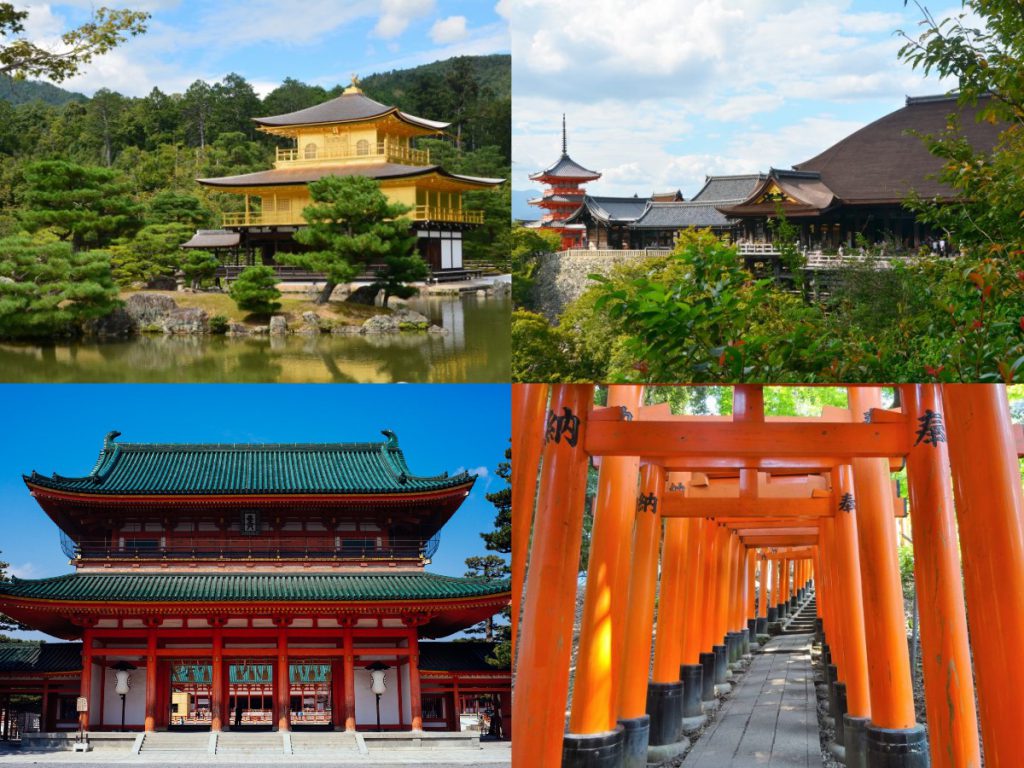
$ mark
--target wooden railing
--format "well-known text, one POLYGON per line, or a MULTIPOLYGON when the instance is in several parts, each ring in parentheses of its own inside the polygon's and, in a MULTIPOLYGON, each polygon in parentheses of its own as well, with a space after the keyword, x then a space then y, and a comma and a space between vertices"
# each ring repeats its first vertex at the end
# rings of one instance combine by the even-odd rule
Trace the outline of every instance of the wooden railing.
POLYGON ((305 148, 276 149, 276 160, 278 165, 291 165, 314 164, 327 160, 370 160, 415 165, 428 165, 430 161, 430 150, 413 149, 390 141, 382 140, 375 143, 367 142, 365 146, 349 145, 342 147, 317 147, 316 152, 307 153, 305 148))
MULTIPOLYGON (((306 222, 300 212, 249 212, 223 213, 223 227, 260 226, 304 226, 306 222)), ((484 212, 477 210, 445 208, 421 205, 415 208, 406 215, 416 221, 434 221, 473 224, 483 224, 484 212)))
POLYGON ((597 256, 627 258, 641 258, 659 256, 664 256, 670 252, 670 249, 625 249, 603 248, 597 248, 593 249, 569 249, 556 252, 558 256, 565 257, 597 256))

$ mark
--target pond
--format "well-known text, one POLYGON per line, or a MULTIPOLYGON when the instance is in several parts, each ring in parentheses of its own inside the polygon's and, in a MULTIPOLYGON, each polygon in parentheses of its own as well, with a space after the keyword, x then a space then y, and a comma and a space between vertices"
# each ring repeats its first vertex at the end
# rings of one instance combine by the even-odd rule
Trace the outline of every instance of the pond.
POLYGON ((22 383, 104 382, 275 383, 507 382, 510 378, 511 352, 510 327, 511 300, 507 297, 484 296, 473 293, 455 297, 431 297, 411 301, 408 305, 448 331, 447 335, 408 333, 384 335, 336 335, 227 338, 223 336, 142 336, 122 341, 72 341, 43 346, 20 344, 0 344, 0 381, 22 383))

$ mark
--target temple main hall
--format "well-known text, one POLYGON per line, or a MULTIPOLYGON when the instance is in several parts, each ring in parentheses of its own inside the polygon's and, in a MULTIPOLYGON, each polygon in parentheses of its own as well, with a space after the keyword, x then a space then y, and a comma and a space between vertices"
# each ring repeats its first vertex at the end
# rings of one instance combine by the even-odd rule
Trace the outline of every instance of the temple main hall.
POLYGON ((156 444, 119 442, 117 432, 108 433, 90 472, 76 475, 30 473, 23 478, 28 490, 59 529, 74 573, 41 579, 14 579, 0 584, 0 613, 65 642, 0 643, 0 700, 37 716, 20 721, 21 727, 51 733, 85 731, 229 730, 460 731, 463 716, 485 712, 503 719, 504 736, 511 735, 510 670, 491 664, 492 642, 440 640, 499 613, 511 600, 508 580, 443 576, 427 571, 445 525, 469 494, 477 477, 467 472, 421 476, 411 471, 395 434, 384 430, 384 441, 323 444, 156 444))

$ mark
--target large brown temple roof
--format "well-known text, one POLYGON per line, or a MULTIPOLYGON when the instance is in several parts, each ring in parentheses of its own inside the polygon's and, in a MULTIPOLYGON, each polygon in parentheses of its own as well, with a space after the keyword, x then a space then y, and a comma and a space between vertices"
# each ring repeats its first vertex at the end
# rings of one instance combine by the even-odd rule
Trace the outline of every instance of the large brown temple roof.
POLYGON ((438 165, 416 166, 393 163, 375 163, 326 166, 282 168, 226 177, 197 179, 199 183, 214 187, 228 187, 281 186, 305 184, 327 176, 364 176, 380 180, 417 177, 433 173, 449 178, 480 186, 493 186, 501 183, 503 179, 476 177, 450 173, 438 165))
POLYGON ((308 108, 285 114, 253 119, 257 124, 267 127, 282 127, 302 125, 330 124, 363 121, 391 114, 408 123, 432 131, 441 131, 451 123, 430 120, 408 114, 393 107, 382 104, 365 96, 361 91, 349 89, 342 95, 320 104, 308 108))
POLYGON ((797 170, 819 172, 822 181, 844 204, 902 202, 912 189, 924 197, 951 197, 952 189, 928 177, 940 172, 942 161, 929 152, 920 138, 912 133, 939 134, 946 128, 949 115, 959 112, 961 133, 976 150, 989 151, 995 146, 998 135, 1006 126, 976 121, 977 107, 958 107, 955 96, 908 98, 904 107, 862 128, 811 159, 794 166, 797 170))

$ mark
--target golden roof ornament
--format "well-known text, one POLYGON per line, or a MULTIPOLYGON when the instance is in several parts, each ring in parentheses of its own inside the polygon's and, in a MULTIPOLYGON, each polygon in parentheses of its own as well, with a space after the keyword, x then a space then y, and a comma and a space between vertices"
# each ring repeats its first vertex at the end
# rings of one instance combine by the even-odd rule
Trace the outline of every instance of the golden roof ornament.
POLYGON ((359 86, 359 79, 357 74, 353 73, 351 80, 351 85, 344 90, 343 94, 360 94, 363 92, 359 86))

